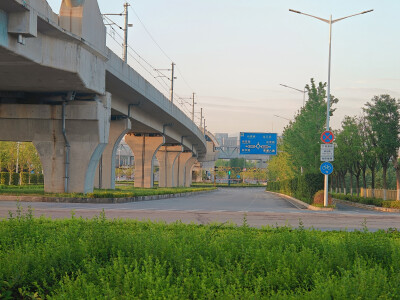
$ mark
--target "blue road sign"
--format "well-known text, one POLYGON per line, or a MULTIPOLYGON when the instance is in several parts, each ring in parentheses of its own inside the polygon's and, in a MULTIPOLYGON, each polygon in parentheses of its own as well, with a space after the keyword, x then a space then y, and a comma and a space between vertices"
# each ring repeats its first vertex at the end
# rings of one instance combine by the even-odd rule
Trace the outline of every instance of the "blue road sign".
POLYGON ((277 133, 240 133, 240 155, 277 155, 277 133))
POLYGON ((324 162, 326 163, 321 164, 320 169, 321 173, 325 175, 330 175, 333 171, 333 165, 329 162, 324 162))

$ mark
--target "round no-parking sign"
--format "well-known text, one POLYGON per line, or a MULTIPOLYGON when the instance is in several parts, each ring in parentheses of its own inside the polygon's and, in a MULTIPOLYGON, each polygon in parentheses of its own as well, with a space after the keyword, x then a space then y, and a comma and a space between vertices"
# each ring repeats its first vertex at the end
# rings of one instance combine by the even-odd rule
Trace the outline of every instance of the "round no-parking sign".
POLYGON ((323 143, 328 144, 332 143, 334 140, 334 135, 332 131, 324 131, 321 136, 321 140, 323 143))

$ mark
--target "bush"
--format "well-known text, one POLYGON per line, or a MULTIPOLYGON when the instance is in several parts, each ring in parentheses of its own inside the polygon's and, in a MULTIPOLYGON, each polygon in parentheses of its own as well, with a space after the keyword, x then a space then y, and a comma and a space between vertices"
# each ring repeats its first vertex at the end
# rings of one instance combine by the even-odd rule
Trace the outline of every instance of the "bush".
POLYGON ((20 174, 18 173, 12 173, 11 176, 11 185, 12 185, 16 186, 19 185, 20 181, 20 174))
POLYGON ((31 184, 38 184, 38 174, 31 174, 30 176, 30 180, 31 184))
POLYGON ((36 175, 38 176, 37 180, 37 184, 44 184, 44 176, 45 175, 41 174, 36 175))
POLYGON ((292 179, 275 182, 269 182, 267 188, 268 191, 272 191, 281 193, 301 199, 307 203, 311 204, 314 196, 317 191, 323 189, 324 183, 324 176, 320 173, 307 173, 309 174, 302 175, 292 179))
MULTIPOLYGON (((324 205, 324 194, 325 194, 324 190, 319 190, 321 191, 316 192, 313 199, 313 204, 318 205, 324 205)), ((328 205, 333 205, 332 199, 332 195, 330 194, 328 194, 328 205)))
POLYGON ((382 207, 389 208, 400 209, 400 201, 382 201, 383 203, 382 207))
POLYGON ((29 183, 29 173, 27 172, 21 172, 20 175, 21 185, 28 185, 29 183))
POLYGON ((7 172, 4 172, 0 173, 0 184, 5 185, 9 185, 10 175, 11 174, 7 172))

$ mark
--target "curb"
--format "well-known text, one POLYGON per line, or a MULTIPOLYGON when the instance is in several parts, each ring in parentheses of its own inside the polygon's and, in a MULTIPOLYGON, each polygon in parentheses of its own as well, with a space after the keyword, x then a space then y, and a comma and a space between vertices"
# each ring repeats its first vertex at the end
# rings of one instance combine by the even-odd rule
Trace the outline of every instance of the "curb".
POLYGON ((333 211, 336 209, 332 208, 316 207, 317 206, 310 205, 302 201, 287 195, 279 193, 268 191, 265 192, 270 193, 286 198, 289 202, 295 206, 300 209, 306 209, 316 211, 333 211))
POLYGON ((400 213, 400 209, 387 208, 374 206, 375 205, 369 205, 358 203, 353 202, 349 201, 336 199, 332 199, 334 203, 338 203, 354 207, 370 210, 383 212, 396 213, 400 213))
POLYGON ((189 196, 216 191, 217 190, 210 190, 206 191, 201 191, 191 192, 172 194, 156 195, 146 196, 141 196, 126 198, 73 198, 55 197, 33 196, 14 196, 0 195, 0 201, 10 201, 33 202, 60 203, 72 203, 95 204, 118 204, 136 202, 146 201, 159 200, 189 196))

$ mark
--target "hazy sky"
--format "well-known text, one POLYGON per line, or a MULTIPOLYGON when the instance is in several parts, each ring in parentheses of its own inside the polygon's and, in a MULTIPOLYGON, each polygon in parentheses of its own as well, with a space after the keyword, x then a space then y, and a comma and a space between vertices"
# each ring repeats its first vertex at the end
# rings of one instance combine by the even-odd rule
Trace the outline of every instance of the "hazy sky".
MULTIPOLYGON (((400 99, 400 1, 396 0, 229 0, 137 0, 130 1, 137 14, 159 45, 176 64, 181 72, 177 74, 175 90, 180 97, 189 98, 194 91, 198 96, 196 108, 204 107, 207 127, 212 132, 237 133, 241 131, 272 132, 281 133, 288 121, 275 115, 290 119, 302 105, 302 93, 279 86, 280 83, 302 89, 313 77, 317 81, 327 81, 329 25, 312 18, 288 12, 289 8, 326 18, 332 13, 334 19, 370 9, 374 12, 338 22, 333 25, 331 93, 340 99, 332 121, 332 126, 337 129, 345 115, 359 115, 364 104, 375 95, 387 93, 400 99)), ((130 10, 130 21, 133 25, 129 32, 129 43, 135 51, 155 68, 168 69, 171 62, 154 43, 134 13, 130 10)), ((98 0, 102 13, 120 13, 123 9, 123 0, 98 0)), ((168 96, 168 88, 158 82, 129 56, 132 66, 168 96)), ((110 47, 120 55, 122 49, 108 36, 110 47)), ((58 13, 61 0, 48 0, 54 11, 58 13)), ((122 26, 123 17, 116 17, 114 21, 122 26)), ((186 105, 186 111, 191 111, 191 107, 186 105)))

